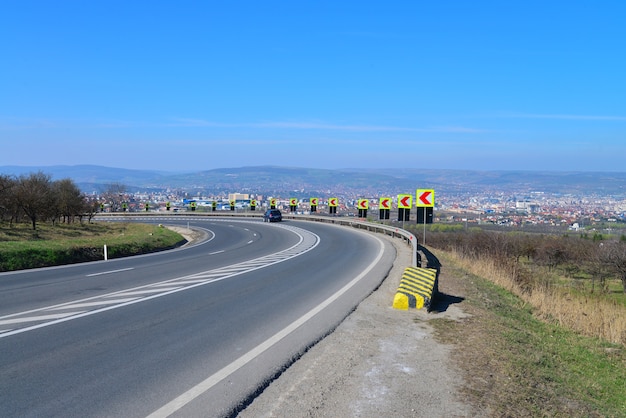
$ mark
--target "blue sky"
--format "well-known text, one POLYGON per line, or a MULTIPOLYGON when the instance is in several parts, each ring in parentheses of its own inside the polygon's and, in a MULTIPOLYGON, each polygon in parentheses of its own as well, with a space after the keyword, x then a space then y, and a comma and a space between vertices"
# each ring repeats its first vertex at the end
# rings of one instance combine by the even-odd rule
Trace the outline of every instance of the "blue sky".
POLYGON ((622 1, 255 1, 80 1, 23 1, 3 2, 0 20, 0 165, 37 166, 91 164, 128 168, 187 171, 256 165, 273 165, 318 168, 392 168, 584 171, 626 171, 626 2, 622 1))

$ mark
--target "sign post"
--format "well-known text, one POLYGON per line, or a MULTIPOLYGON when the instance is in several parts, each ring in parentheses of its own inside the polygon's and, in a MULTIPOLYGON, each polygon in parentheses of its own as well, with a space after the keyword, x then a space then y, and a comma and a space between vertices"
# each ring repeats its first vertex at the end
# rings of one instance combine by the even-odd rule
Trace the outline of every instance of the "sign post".
POLYGON ((328 201, 329 211, 330 214, 337 214, 338 198, 334 197, 330 197, 328 201))
POLYGON ((379 198, 379 218, 380 220, 384 220, 389 219, 392 199, 389 197, 383 197, 379 198))
POLYGON ((359 199, 358 202, 358 216, 361 218, 367 218, 367 213, 369 206, 369 200, 367 199, 359 199))
POLYGON ((398 194, 398 221, 403 221, 403 229, 404 227, 404 222, 410 220, 410 210, 412 206, 412 195, 408 194, 398 194))
POLYGON ((426 223, 432 223, 432 219, 430 222, 427 222, 427 208, 430 208, 430 212, 434 206, 435 198, 435 193, 433 189, 416 189, 416 206, 423 209, 423 222, 424 226, 423 231, 423 238, 422 245, 426 244, 425 243, 426 229, 426 223))

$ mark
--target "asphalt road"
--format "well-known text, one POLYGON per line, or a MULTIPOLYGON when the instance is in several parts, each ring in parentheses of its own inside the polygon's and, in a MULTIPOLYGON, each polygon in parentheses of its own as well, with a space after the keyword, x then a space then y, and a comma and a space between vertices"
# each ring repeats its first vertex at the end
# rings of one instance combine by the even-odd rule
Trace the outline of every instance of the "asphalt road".
POLYGON ((205 229, 208 241, 187 248, 146 256, 0 275, 0 403, 4 417, 184 416, 229 416, 237 412, 313 343, 329 333, 364 298, 381 283, 391 266, 396 253, 388 244, 371 235, 354 230, 328 225, 292 221, 276 224, 238 220, 192 220, 188 225, 205 229))

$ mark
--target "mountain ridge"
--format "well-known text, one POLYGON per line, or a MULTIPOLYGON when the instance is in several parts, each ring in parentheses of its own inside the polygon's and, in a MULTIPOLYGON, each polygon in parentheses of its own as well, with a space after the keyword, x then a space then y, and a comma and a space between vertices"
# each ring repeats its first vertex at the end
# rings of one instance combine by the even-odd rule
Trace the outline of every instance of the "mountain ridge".
POLYGON ((569 194, 587 194, 626 195, 626 172, 541 171, 505 170, 492 171, 441 169, 362 169, 356 168, 326 169, 279 166, 273 165, 218 168, 192 172, 175 172, 119 168, 95 165, 17 166, 0 166, 0 174, 18 176, 40 171, 51 176, 53 180, 71 178, 84 192, 101 191, 112 184, 124 184, 131 191, 176 189, 192 191, 220 192, 292 193, 297 191, 317 192, 323 195, 352 190, 359 190, 363 193, 376 195, 411 192, 415 188, 437 189, 441 192, 454 193, 465 193, 483 191, 547 192, 569 194))

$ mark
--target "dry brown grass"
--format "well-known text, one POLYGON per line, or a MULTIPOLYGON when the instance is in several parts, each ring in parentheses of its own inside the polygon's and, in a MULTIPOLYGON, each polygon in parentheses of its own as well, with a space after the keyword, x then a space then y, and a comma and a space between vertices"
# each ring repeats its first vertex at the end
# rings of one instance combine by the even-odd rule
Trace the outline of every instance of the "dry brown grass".
POLYGON ((530 303, 493 283, 497 280, 511 288, 518 288, 498 271, 503 269, 492 264, 470 262, 448 252, 437 250, 437 257, 442 265, 439 288, 443 294, 462 297, 460 305, 467 317, 459 321, 439 318, 431 320, 440 341, 453 346, 453 359, 464 378, 463 393, 465 400, 476 408, 478 415, 486 417, 568 417, 577 418, 626 416, 626 347, 609 343, 597 337, 587 337, 559 325, 552 319, 548 321, 541 320, 530 303), (474 269, 497 275, 489 280, 469 271, 474 269))
POLYGON ((573 292, 566 288, 547 285, 535 285, 529 288, 522 288, 505 269, 497 265, 492 259, 478 258, 467 259, 452 251, 449 255, 465 269, 478 276, 483 277, 515 294, 535 308, 535 315, 543 320, 554 322, 587 336, 598 337, 610 342, 626 345, 626 306, 599 294, 581 294, 577 292, 573 292))

